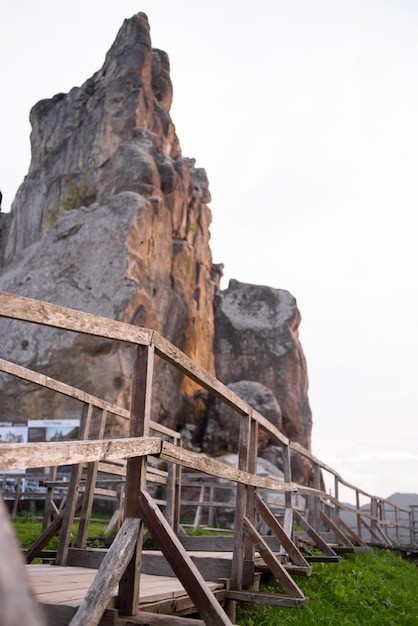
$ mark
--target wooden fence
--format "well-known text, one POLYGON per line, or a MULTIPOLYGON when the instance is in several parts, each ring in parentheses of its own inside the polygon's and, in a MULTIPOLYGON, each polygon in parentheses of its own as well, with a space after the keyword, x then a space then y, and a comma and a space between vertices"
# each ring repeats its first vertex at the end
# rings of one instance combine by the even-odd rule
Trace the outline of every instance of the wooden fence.
MULTIPOLYGON (((372 495, 345 481, 339 474, 297 443, 291 441, 262 415, 156 332, 20 296, 0 292, 0 316, 130 343, 136 346, 130 411, 1 358, 0 370, 11 376, 27 380, 80 401, 81 424, 78 441, 1 445, 0 471, 68 465, 72 468, 64 506, 60 510, 54 501, 54 490, 61 487, 54 473, 48 477, 43 534, 25 554, 27 562, 40 555, 51 537, 59 532, 59 543, 54 560, 56 565, 98 566, 97 573, 82 603, 68 614, 56 607, 47 609, 50 623, 81 625, 105 624, 109 616, 108 605, 117 585, 117 611, 112 614, 113 623, 123 616, 131 616, 131 623, 170 624, 170 618, 140 610, 140 573, 148 569, 168 571, 179 579, 204 624, 216 625, 234 623, 237 602, 267 603, 282 606, 306 606, 307 599, 295 581, 293 574, 311 575, 310 559, 337 560, 339 552, 367 549, 369 545, 416 548, 416 523, 413 511, 372 495), (238 467, 232 467, 216 459, 184 449, 178 433, 151 420, 151 395, 155 357, 166 361, 231 407, 240 415, 238 467), (200 496, 195 502, 198 511, 224 505, 205 498, 204 475, 210 485, 229 484, 234 494, 233 537, 209 538, 212 548, 215 544, 231 554, 229 559, 191 557, 189 551, 207 548, 208 538, 184 537, 180 534, 182 495, 181 467, 201 483, 200 496), (124 491, 109 488, 118 502, 117 511, 124 512, 119 531, 108 551, 93 553, 85 547, 95 494, 104 495, 106 476, 117 477, 124 491), (283 449, 284 478, 257 475, 257 453, 260 428, 283 449), (299 455, 312 466, 312 486, 300 485, 292 481, 291 455, 299 455), (105 424, 110 414, 129 420, 129 437, 104 439, 105 424), (278 579, 285 593, 279 595, 258 592, 257 572, 265 568, 278 579), (143 550, 144 525, 151 534, 164 560, 154 558, 143 550), (341 485, 354 492, 356 506, 345 506, 338 497, 341 485), (76 542, 71 542, 72 523, 78 511, 81 517, 76 542), (158 502, 151 495, 154 484, 164 488, 165 497, 158 502), (321 488, 326 474, 333 478, 333 493, 327 493, 321 488), (212 593, 207 583, 209 572, 212 580, 222 581, 222 589, 212 593), (281 505, 272 504, 271 496, 281 494, 281 505), (161 470, 151 459, 166 463, 168 471, 161 470), (313 557, 305 549, 314 546, 320 553, 313 557), (92 432, 92 415, 98 415, 92 432), (355 523, 345 521, 345 515, 351 516, 355 523)), ((4 514, 0 519, 0 551, 10 532, 4 514)), ((8 589, 0 567, 0 601, 8 589)), ((178 616, 171 620, 179 625, 182 619, 178 616)), ((8 600, 8 615, 13 611, 8 600)))

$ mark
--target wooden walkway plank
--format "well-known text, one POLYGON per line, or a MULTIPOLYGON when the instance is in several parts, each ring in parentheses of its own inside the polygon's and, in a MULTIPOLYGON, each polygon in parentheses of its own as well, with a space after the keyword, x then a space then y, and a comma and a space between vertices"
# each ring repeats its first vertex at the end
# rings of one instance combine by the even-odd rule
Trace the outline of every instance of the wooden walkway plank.
POLYGON ((130 518, 126 518, 123 524, 104 559, 97 573, 93 583, 76 613, 70 623, 70 626, 96 626, 99 622, 103 614, 115 588, 124 572, 132 556, 136 546, 139 529, 141 523, 139 519, 130 518))
POLYGON ((149 530, 153 538, 159 546, 176 575, 183 585, 192 600, 205 623, 211 626, 232 626, 231 622, 216 599, 208 588, 207 584, 164 517, 147 492, 142 489, 139 494, 141 515, 142 519, 149 530))
POLYGON ((205 626, 205 622, 203 620, 191 618, 183 618, 179 616, 166 615, 155 613, 141 611, 138 615, 133 618, 119 618, 118 622, 120 626, 135 626, 139 624, 150 626, 205 626))

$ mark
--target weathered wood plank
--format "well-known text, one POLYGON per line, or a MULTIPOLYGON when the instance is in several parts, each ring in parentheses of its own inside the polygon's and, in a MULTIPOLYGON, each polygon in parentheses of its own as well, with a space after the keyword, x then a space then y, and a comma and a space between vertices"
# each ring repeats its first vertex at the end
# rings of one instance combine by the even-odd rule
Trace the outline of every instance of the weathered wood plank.
MULTIPOLYGON (((34 542, 25 552, 25 558, 27 563, 31 563, 31 561, 39 556, 43 549, 49 542, 60 530, 63 523, 64 517, 64 513, 61 513, 54 518, 54 519, 45 529, 41 534, 34 542)), ((77 511, 81 506, 81 499, 79 499, 76 509, 77 511)))
POLYGON ((99 398, 72 386, 35 371, 0 358, 0 370, 14 376, 34 383, 62 394, 76 399, 87 404, 91 404, 103 410, 107 410, 114 414, 129 420, 129 411, 123 408, 99 398))
POLYGON ((287 591, 292 598, 297 598, 304 599, 305 597, 302 590, 298 586, 287 571, 276 557, 248 518, 245 518, 244 523, 245 531, 250 537, 256 548, 272 573, 280 583, 285 591, 287 591))
POLYGON ((135 344, 150 345, 154 331, 91 314, 25 297, 4 292, 0 292, 0 316, 54 327, 81 333, 120 340, 135 344))
POLYGON ((134 626, 138 624, 153 626, 205 626, 205 622, 203 620, 190 618, 183 618, 178 616, 166 615, 162 615, 157 613, 143 612, 141 611, 138 615, 133 618, 119 618, 118 626, 134 626))
MULTIPOLYGON (((105 491, 107 490, 96 489, 96 485, 99 461, 87 463, 87 471, 86 482, 82 506, 80 514, 80 519, 78 532, 75 543, 76 547, 85 547, 86 545, 91 514, 95 494, 105 491)), ((98 421, 96 436, 99 439, 104 438, 107 415, 107 410, 103 409, 100 413, 100 417, 98 421)), ((118 495, 114 491, 113 495, 118 495)), ((84 439, 88 437, 81 437, 84 439)))
POLYGON ((338 525, 334 523, 331 519, 322 509, 319 513, 322 521, 326 524, 331 531, 335 533, 335 534, 342 542, 344 546, 353 550, 354 546, 345 533, 341 529, 338 525))
POLYGON ((212 551, 221 552, 232 552, 234 544, 234 536, 200 536, 180 535, 178 538, 187 551, 203 551, 208 552, 212 551))
MULTIPOLYGON (((63 522, 60 534, 56 560, 58 565, 65 565, 69 545, 72 531, 72 527, 76 510, 83 467, 82 463, 72 465, 71 471, 71 475, 65 508, 63 512, 64 516, 63 522)), ((80 440, 88 439, 94 407, 91 405, 84 404, 83 409, 78 436, 80 440)))
MULTIPOLYGON (((152 385, 154 358, 154 346, 136 346, 133 374, 130 428, 130 437, 141 437, 148 436, 151 410, 152 385)), ((119 608, 122 614, 133 615, 137 613, 139 598, 139 587, 142 543, 143 535, 143 525, 141 520, 137 541, 132 556, 120 581, 118 598, 119 608)), ((128 459, 127 464, 125 515, 135 518, 140 518, 139 490, 146 486, 147 457, 128 459)))
MULTIPOLYGON (((223 558, 222 554, 210 553, 201 556, 199 552, 189 555, 195 565, 205 580, 211 580, 228 579, 231 577, 232 553, 226 554, 223 558)), ((171 576, 175 575, 171 567, 164 556, 160 551, 142 551, 142 559, 141 572, 147 574, 171 576)), ((245 561, 243 565, 243 586, 249 586, 253 584, 254 576, 254 563, 245 561)))
POLYGON ((305 531, 309 535, 316 545, 319 548, 323 551, 325 555, 332 557, 337 557, 336 553, 326 541, 324 541, 320 534, 309 524, 297 510, 294 510, 294 514, 295 520, 305 531))
POLYGON ((146 491, 141 490, 139 494, 141 515, 144 522, 172 568, 191 598, 203 620, 212 626, 232 626, 230 621, 209 589, 203 578, 160 511, 146 491))
POLYGON ((255 411, 251 406, 233 392, 225 385, 212 375, 195 363, 188 357, 159 334, 155 333, 153 340, 157 354, 162 358, 174 364, 196 382, 206 389, 210 391, 223 400, 230 406, 243 415, 253 413, 262 428, 273 435, 277 440, 287 444, 290 440, 263 416, 255 411))
POLYGON ((29 624, 33 626, 46 626, 46 621, 31 589, 17 542, 12 528, 10 524, 8 514, 2 500, 0 500, 0 625, 5 626, 15 626, 19 624, 29 624))
POLYGON ((82 603, 70 623, 70 626, 85 626, 87 623, 90 626, 96 626, 99 622, 107 606, 115 587, 118 583, 132 557, 136 546, 140 523, 140 519, 127 518, 123 523, 121 528, 102 562, 92 585, 88 591, 82 603))
POLYGON ((159 454, 161 447, 161 439, 157 437, 144 437, 142 438, 128 438, 80 441, 29 443, 4 443, 1 448, 0 465, 0 470, 32 468, 61 465, 70 465, 89 461, 121 459, 135 456, 154 455, 159 454))
MULTIPOLYGON (((78 608, 64 605, 48 603, 43 605, 42 606, 47 618, 48 626, 68 626, 72 618, 75 614, 78 608)), ((99 626, 117 626, 117 611, 114 609, 106 609, 98 625, 99 626)))
MULTIPOLYGON (((188 595, 185 591, 183 596, 171 597, 167 599, 163 599, 156 602, 142 602, 141 598, 140 612, 144 611, 168 614, 178 614, 182 615, 191 614, 196 614, 196 608, 188 595)), ((214 596, 221 604, 225 599, 225 590, 213 588, 211 587, 214 596)))
POLYGON ((271 477, 266 477, 258 476, 230 466, 215 459, 177 447, 168 442, 163 441, 160 456, 161 459, 203 472, 207 474, 246 485, 280 491, 291 491, 295 492, 300 488, 297 484, 284 482, 271 477))
POLYGON ((294 564, 310 569, 308 563, 294 543, 286 533, 284 529, 258 494, 256 494, 256 508, 261 517, 281 543, 283 547, 294 564))
POLYGON ((196 382, 212 392, 238 411, 244 415, 247 411, 248 407, 247 403, 229 389, 216 378, 198 365, 182 352, 163 337, 156 332, 153 338, 156 352, 160 357, 173 364, 196 382))
POLYGON ((341 519, 339 519, 339 524, 347 536, 350 537, 353 542, 365 548, 369 548, 368 547, 367 543, 363 541, 361 537, 341 519))
MULTIPOLYGON (((234 524, 234 543, 230 585, 233 590, 241 590, 243 587, 243 581, 244 563, 246 551, 243 522, 248 506, 247 495, 248 497, 248 488, 247 483, 238 483, 236 490, 234 524)), ((238 471, 248 473, 249 457, 249 445, 251 433, 251 412, 241 419, 240 423, 238 453, 238 471)), ((232 622, 236 622, 236 602, 228 598, 225 608, 229 618, 232 622)))
POLYGON ((278 594, 271 594, 259 592, 239 591, 230 590, 226 592, 226 597, 233 600, 250 603, 293 608, 302 608, 308 606, 309 601, 307 597, 299 598, 295 598, 278 594))
MULTIPOLYGON (((1 371, 47 388, 62 394, 76 399, 87 404, 90 404, 108 412, 126 419, 130 419, 130 411, 119 406, 87 393, 81 390, 39 373, 0 358, 0 371, 1 371)), ((150 427, 155 431, 168 436, 176 440, 181 438, 180 433, 151 420, 150 427)))

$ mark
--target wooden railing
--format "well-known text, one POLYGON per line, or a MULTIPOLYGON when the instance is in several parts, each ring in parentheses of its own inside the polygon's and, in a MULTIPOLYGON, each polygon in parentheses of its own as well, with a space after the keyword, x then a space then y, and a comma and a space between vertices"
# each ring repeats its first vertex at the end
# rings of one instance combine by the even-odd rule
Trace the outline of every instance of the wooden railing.
POLYGON ((143 527, 144 523, 193 601, 206 624, 229 624, 235 620, 236 601, 263 602, 263 596, 252 587, 247 565, 255 562, 255 549, 284 588, 286 594, 269 601, 279 605, 305 606, 306 599, 277 554, 258 530, 260 521, 279 542, 281 552, 307 573, 310 569, 297 541, 313 543, 322 550, 325 558, 334 559, 336 546, 345 549, 365 548, 367 544, 399 546, 406 534, 405 546, 413 547, 415 523, 411 511, 374 496, 347 482, 336 472, 296 442, 292 442, 262 415, 213 376, 200 367, 157 332, 15 295, 0 292, 0 316, 130 343, 136 346, 130 411, 26 368, 0 358, 0 370, 76 399, 82 404, 80 436, 78 441, 31 444, 5 444, 1 446, 0 471, 63 465, 72 465, 72 473, 65 513, 57 514, 50 502, 52 517, 42 539, 30 553, 31 557, 43 549, 45 538, 60 529, 60 541, 55 562, 66 565, 69 558, 71 525, 77 510, 81 507, 81 528, 76 547, 85 549, 87 528, 90 517, 96 481, 104 464, 126 459, 126 493, 124 521, 116 539, 104 558, 91 589, 70 624, 97 624, 115 585, 119 583, 118 607, 121 615, 135 615, 138 609, 139 573, 142 556, 143 527), (234 468, 218 460, 183 448, 179 434, 151 420, 151 395, 155 355, 165 360, 234 409, 240 415, 238 467, 234 468), (235 491, 234 532, 232 541, 233 555, 224 597, 225 612, 207 588, 202 575, 188 554, 178 536, 181 499, 181 467, 230 482, 235 491), (256 473, 259 432, 261 428, 283 448, 283 480, 273 476, 260 476, 256 473), (147 460, 152 455, 172 468, 166 484, 168 505, 165 518, 146 488, 152 472, 147 460), (301 485, 292 481, 291 455, 301 455, 312 466, 312 485, 301 485), (129 437, 103 439, 104 427, 108 415, 116 415, 129 420, 129 437), (268 493, 283 493, 282 513, 272 512, 268 502, 268 493), (356 504, 351 508, 341 502, 339 491, 341 485, 354 491, 356 504), (93 411, 100 412, 98 436, 92 440, 90 427, 93 411), (331 474, 334 482, 333 494, 322 489, 325 474, 331 474), (306 502, 305 513, 294 506, 295 496, 303 496, 306 502), (87 478, 81 505, 79 497, 81 481, 87 464, 87 478), (356 518, 353 526, 343 520, 346 513, 356 518), (304 530, 297 538, 295 523, 304 530))

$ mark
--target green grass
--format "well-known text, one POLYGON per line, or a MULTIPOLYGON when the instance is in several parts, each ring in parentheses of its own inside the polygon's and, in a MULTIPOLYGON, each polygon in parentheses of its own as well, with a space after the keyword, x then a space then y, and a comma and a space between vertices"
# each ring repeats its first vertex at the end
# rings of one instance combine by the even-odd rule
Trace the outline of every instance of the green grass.
MULTIPOLYGON (((338 563, 314 563, 312 576, 308 578, 297 578, 297 583, 309 599, 309 607, 302 609, 294 609, 264 606, 246 605, 238 608, 237 623, 243 626, 261 626, 290 625, 294 624, 306 626, 319 624, 329 626, 418 626, 418 571, 416 566, 402 559, 392 552, 384 550, 376 550, 369 553, 348 554, 338 563)), ((284 593, 279 584, 265 586, 260 590, 275 593, 284 593)))
MULTIPOLYGON (((26 513, 22 513, 17 516, 13 522, 14 530, 20 546, 23 550, 29 548, 32 544, 40 535, 42 531, 42 522, 35 520, 33 515, 26 513)), ((88 536, 93 539, 87 542, 89 547, 100 547, 100 538, 104 536, 104 532, 106 528, 109 517, 94 513, 94 518, 99 518, 103 517, 103 523, 99 522, 91 522, 89 525, 89 531, 88 536)), ((56 550, 58 545, 58 536, 54 536, 45 548, 47 550, 56 550)), ((72 534, 75 539, 78 528, 78 520, 73 525, 72 530, 72 534)))

